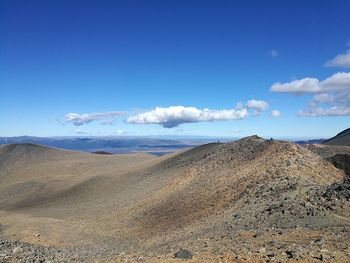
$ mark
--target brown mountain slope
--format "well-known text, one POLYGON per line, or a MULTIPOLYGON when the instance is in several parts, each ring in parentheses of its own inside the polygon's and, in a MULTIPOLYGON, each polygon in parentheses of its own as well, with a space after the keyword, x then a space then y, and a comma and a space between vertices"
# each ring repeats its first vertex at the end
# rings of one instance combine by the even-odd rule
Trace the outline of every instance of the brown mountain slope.
POLYGON ((350 128, 347 129, 339 133, 335 136, 329 139, 324 142, 323 143, 323 144, 330 145, 350 146, 350 128))
POLYGON ((18 239, 38 244, 65 247, 80 247, 78 258, 87 254, 98 259, 108 256, 117 260, 127 257, 135 259, 141 256, 153 262, 155 254, 168 259, 180 247, 190 249, 198 260, 211 260, 219 255, 232 258, 241 257, 259 260, 271 258, 278 260, 291 260, 324 256, 329 256, 323 249, 334 252, 333 258, 343 260, 349 256, 349 251, 342 244, 349 242, 349 203, 342 191, 338 191, 337 184, 341 185, 345 174, 317 155, 305 148, 288 142, 267 141, 254 135, 235 142, 207 144, 182 153, 159 157, 144 155, 98 155, 56 151, 52 158, 43 158, 48 154, 34 154, 28 162, 23 154, 23 165, 17 166, 15 154, 0 154, 2 166, 0 180, 0 221, 3 226, 2 237, 9 239, 18 239), (314 241, 321 236, 327 242, 320 248, 314 241), (117 256, 120 251, 127 254, 117 256))
POLYGON ((335 155, 336 154, 350 154, 350 146, 343 146, 333 145, 315 144, 305 144, 304 147, 305 147, 309 150, 317 154, 326 159, 327 158, 329 158, 335 155))
POLYGON ((326 145, 322 144, 308 144, 303 146, 305 147, 311 151, 319 155, 330 162, 336 167, 342 170, 348 175, 350 175, 350 146, 327 145, 326 145))

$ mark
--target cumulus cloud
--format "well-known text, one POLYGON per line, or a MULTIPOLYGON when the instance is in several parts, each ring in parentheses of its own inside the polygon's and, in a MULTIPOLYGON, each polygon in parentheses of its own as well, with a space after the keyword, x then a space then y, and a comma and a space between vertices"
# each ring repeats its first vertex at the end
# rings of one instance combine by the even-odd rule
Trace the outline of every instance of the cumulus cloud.
POLYGON ((278 57, 279 55, 278 51, 274 49, 269 52, 272 57, 278 57))
POLYGON ((326 103, 333 103, 334 101, 334 96, 327 93, 320 93, 322 94, 317 94, 313 96, 309 103, 310 106, 317 106, 317 104, 326 103))
POLYGON ((299 112, 300 116, 350 116, 350 73, 343 72, 339 72, 321 81, 316 78, 306 78, 282 84, 280 83, 276 83, 271 86, 270 91, 281 93, 287 93, 297 95, 313 95, 308 104, 308 108, 299 112))
POLYGON ((319 80, 314 78, 303 78, 305 79, 291 81, 293 82, 283 83, 283 84, 278 82, 273 84, 270 89, 270 91, 280 93, 284 93, 301 94, 319 92, 319 80))
POLYGON ((273 110, 272 109, 271 114, 270 116, 273 118, 277 118, 280 117, 281 113, 279 110, 273 110))
POLYGON ((255 116, 259 116, 260 115, 262 111, 264 111, 268 109, 269 105, 266 101, 261 100, 257 100, 254 99, 247 101, 247 107, 250 109, 254 109, 254 114, 255 116))
POLYGON ((159 124, 166 128, 171 128, 176 127, 181 124, 187 123, 208 122, 218 121, 237 120, 243 119, 248 116, 248 112, 246 108, 240 109, 233 109, 211 110, 206 108, 204 109, 199 109, 195 107, 175 106, 171 106, 166 108, 161 107, 157 107, 153 110, 137 114, 126 119, 126 123, 133 124, 159 124))
POLYGON ((340 54, 335 57, 327 62, 325 64, 326 67, 335 67, 350 68, 350 49, 348 49, 344 54, 340 54))
POLYGON ((71 123, 76 126, 79 126, 90 123, 94 121, 98 121, 103 124, 109 124, 109 125, 114 123, 116 117, 123 114, 122 112, 105 112, 103 113, 84 113, 86 114, 70 113, 66 114, 65 118, 65 122, 67 123, 71 123))

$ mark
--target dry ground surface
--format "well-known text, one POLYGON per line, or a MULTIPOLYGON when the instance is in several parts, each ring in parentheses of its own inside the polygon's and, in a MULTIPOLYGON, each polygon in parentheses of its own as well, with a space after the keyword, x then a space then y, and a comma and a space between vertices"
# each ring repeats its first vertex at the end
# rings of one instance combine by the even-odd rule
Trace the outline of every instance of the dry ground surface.
POLYGON ((263 140, 255 135, 233 142, 208 144, 186 151, 161 157, 145 154, 99 155, 56 149, 30 144, 5 145, 0 147, 0 262, 178 262, 183 259, 174 258, 174 253, 182 249, 189 250, 192 257, 191 262, 319 262, 323 261, 350 262, 350 222, 349 181, 343 172, 317 154, 305 147, 286 142, 263 140))
POLYGON ((306 148, 315 153, 322 156, 324 158, 329 158, 335 155, 336 154, 350 154, 350 146, 329 145, 319 144, 307 144, 303 146, 307 147, 306 148))

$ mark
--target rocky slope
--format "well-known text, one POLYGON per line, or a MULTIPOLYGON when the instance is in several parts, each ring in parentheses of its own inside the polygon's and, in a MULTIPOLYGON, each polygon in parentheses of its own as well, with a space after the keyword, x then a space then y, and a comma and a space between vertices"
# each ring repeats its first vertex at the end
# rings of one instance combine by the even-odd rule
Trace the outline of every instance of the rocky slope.
POLYGON ((319 155, 302 146, 287 142, 264 140, 255 135, 233 142, 208 144, 181 153, 163 157, 102 155, 71 153, 42 160, 30 158, 31 162, 23 161, 23 166, 17 167, 8 154, 0 154, 1 172, 0 196, 7 197, 0 203, 1 235, 4 240, 22 240, 32 244, 3 241, 0 251, 9 262, 34 258, 30 251, 37 251, 41 258, 49 257, 52 262, 76 260, 119 261, 124 260, 146 262, 158 262, 172 261, 174 257, 189 257, 195 262, 230 261, 234 262, 249 261, 300 261, 317 262, 321 260, 349 262, 350 221, 349 182, 343 171, 338 169, 319 155), (19 182, 27 186, 21 188, 21 195, 11 199, 13 184, 19 182), (22 253, 14 252, 15 247, 22 247, 22 253), (14 171, 9 178, 7 170, 14 171), (37 189, 31 185, 41 184, 37 189), (49 249, 41 246, 56 247, 49 249))

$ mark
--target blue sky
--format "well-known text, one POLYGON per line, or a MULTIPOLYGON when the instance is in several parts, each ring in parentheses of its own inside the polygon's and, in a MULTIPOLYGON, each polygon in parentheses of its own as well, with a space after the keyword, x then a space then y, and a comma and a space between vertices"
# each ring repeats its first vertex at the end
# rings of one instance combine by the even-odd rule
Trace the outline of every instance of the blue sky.
POLYGON ((350 126, 350 1, 157 1, 10 1, 2 0, 0 4, 0 136, 34 135, 39 136, 96 135, 193 135, 238 137, 253 134, 269 137, 329 137, 350 126), (272 118, 271 111, 276 111, 272 118))

